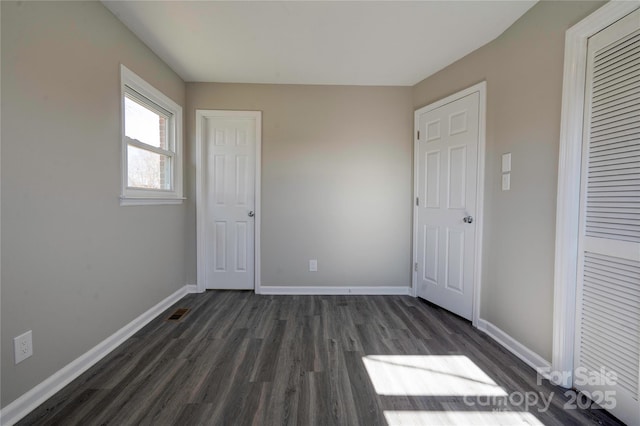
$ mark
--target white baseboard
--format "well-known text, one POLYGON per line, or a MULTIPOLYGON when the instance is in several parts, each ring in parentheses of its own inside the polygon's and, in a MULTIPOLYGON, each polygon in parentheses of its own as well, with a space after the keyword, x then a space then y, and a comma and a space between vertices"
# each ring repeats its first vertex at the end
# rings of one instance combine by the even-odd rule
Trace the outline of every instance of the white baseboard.
POLYGON ((187 294, 188 293, 200 293, 198 290, 198 286, 196 285, 187 285, 185 286, 187 294))
POLYGON ((505 332, 493 324, 483 319, 478 319, 477 328, 485 333, 528 365, 539 372, 545 371, 549 371, 551 367, 551 363, 547 361, 542 357, 516 340, 505 332))
POLYGON ((260 289, 260 294, 267 295, 412 295, 411 287, 391 286, 387 286, 363 287, 359 286, 347 287, 297 286, 268 286, 262 285, 260 289))
POLYGON ((191 291, 193 286, 184 286, 142 314, 100 343, 55 373, 33 388, 5 407, 0 412, 0 425, 5 426, 13 425, 99 361, 160 314, 187 294, 196 291, 191 291))

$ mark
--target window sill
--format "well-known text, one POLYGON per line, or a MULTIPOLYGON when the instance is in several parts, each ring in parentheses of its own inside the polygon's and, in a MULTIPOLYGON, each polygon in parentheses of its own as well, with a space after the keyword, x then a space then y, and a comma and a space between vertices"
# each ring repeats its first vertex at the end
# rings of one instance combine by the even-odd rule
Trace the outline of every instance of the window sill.
POLYGON ((155 205, 178 205, 184 203, 182 202, 187 199, 183 197, 177 198, 163 198, 141 197, 124 197, 120 196, 120 206, 132 206, 155 205))

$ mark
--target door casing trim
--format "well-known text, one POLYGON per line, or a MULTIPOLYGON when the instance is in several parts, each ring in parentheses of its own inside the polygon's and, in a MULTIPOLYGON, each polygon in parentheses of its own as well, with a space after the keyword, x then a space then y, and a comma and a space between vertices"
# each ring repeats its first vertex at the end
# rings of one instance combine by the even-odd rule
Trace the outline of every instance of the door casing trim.
POLYGON ((204 214, 204 195, 203 184, 204 180, 203 155, 203 143, 202 126, 204 118, 219 117, 235 117, 254 118, 256 123, 255 180, 254 209, 255 213, 254 220, 254 290, 256 294, 261 294, 261 238, 261 179, 262 111, 203 110, 197 108, 196 113, 196 199, 197 271, 197 292, 205 292, 206 272, 204 254, 205 248, 205 239, 201 230, 205 229, 204 214))
MULTIPOLYGON (((578 268, 578 240, 579 228, 584 109, 587 59, 587 45, 589 37, 602 30, 640 7, 640 2, 611 1, 598 9, 581 21, 566 31, 559 155, 556 224, 553 323, 552 368, 554 372, 573 372, 577 280, 578 268)), ((553 374, 555 384, 568 388, 572 387, 572 374, 553 374)))
MULTIPOLYGON (((418 196, 418 144, 417 133, 419 129, 419 116, 447 104, 477 92, 479 96, 479 108, 478 147, 476 193, 476 206, 475 219, 476 223, 474 271, 473 296, 472 323, 474 327, 478 326, 480 318, 481 294, 482 265, 484 194, 485 160, 486 134, 486 81, 483 81, 468 88, 446 97, 419 109, 414 112, 414 154, 413 179, 414 183, 413 200, 418 196)), ((413 241, 413 266, 417 263, 418 224, 417 224, 418 208, 413 202, 413 231, 412 235, 413 241)), ((417 297, 417 273, 412 266, 412 296, 417 297)))

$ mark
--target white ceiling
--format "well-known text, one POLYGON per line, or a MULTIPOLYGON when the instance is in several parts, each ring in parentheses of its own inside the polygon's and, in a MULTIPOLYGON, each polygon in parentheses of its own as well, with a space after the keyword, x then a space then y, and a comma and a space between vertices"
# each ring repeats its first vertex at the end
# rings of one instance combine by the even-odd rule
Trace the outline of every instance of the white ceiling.
POLYGON ((186 81, 300 84, 374 85, 413 85, 497 37, 532 6, 536 1, 206 1, 102 1, 113 13, 186 81))

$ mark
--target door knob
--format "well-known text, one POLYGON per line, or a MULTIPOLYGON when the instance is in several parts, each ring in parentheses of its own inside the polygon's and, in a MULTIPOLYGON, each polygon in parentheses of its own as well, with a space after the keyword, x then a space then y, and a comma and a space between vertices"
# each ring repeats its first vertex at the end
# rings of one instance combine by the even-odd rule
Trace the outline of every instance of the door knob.
POLYGON ((249 217, 254 217, 255 215, 254 211, 250 211, 248 214, 249 217))
POLYGON ((467 216, 463 218, 463 222, 470 224, 473 222, 473 217, 471 216, 467 216))

